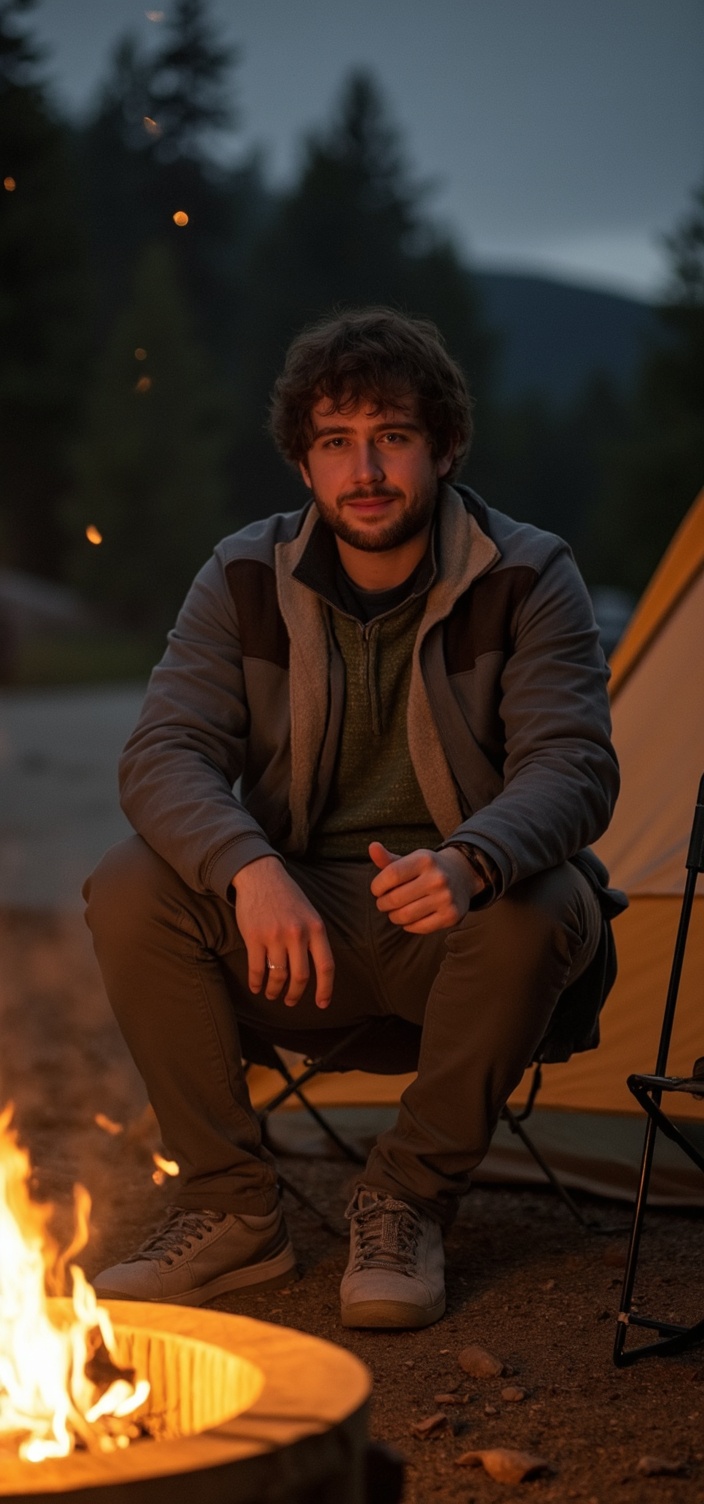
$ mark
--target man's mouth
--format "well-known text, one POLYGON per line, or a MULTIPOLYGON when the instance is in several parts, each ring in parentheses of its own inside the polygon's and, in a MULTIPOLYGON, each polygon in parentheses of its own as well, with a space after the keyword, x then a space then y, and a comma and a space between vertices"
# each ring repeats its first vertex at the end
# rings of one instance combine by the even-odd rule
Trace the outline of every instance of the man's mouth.
POLYGON ((381 508, 398 498, 398 492, 379 492, 366 495, 353 495, 343 498, 343 504, 350 506, 357 510, 373 510, 381 508))

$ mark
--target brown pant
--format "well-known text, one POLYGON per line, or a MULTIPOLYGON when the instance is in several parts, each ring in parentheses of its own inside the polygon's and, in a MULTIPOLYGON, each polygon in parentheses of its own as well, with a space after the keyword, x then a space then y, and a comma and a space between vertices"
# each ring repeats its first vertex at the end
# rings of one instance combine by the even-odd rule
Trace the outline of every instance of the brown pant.
POLYGON ((476 1166, 486 1153, 499 1113, 538 1048, 560 994, 587 966, 597 948, 601 921, 597 900, 587 881, 569 863, 516 885, 494 905, 470 914, 454 929, 424 936, 407 934, 378 911, 369 887, 376 870, 371 864, 288 862, 288 870, 324 919, 337 969, 331 1006, 323 1013, 315 1007, 312 984, 294 1009, 252 994, 247 987, 247 957, 232 905, 213 895, 195 893, 137 836, 111 849, 86 884, 87 917, 110 1002, 154 1106, 165 1144, 182 1167, 179 1205, 265 1214, 276 1202, 276 1171, 261 1142, 242 1067, 237 1020, 308 1031, 351 1025, 365 1018, 394 1014, 423 1027, 418 1076, 402 1095, 396 1125, 379 1138, 363 1176, 365 1184, 403 1197, 443 1223, 449 1222, 476 1166))

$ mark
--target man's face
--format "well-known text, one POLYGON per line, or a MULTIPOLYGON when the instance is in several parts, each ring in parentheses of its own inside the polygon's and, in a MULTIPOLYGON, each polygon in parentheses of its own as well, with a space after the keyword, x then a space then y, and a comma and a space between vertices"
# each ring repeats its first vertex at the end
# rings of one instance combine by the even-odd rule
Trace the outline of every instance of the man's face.
POLYGON ((323 519, 341 540, 354 548, 369 552, 380 552, 397 548, 429 526, 437 499, 439 481, 451 467, 453 451, 439 460, 433 457, 427 435, 418 421, 416 399, 409 396, 408 401, 375 414, 372 403, 363 402, 353 411, 332 410, 325 398, 316 404, 311 415, 315 437, 300 470, 323 519))

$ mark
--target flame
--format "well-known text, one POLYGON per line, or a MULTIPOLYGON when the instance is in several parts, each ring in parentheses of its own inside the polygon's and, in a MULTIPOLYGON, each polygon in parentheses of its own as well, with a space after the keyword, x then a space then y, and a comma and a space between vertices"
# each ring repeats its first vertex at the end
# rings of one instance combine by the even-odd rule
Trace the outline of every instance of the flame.
POLYGON ((85 530, 85 536, 90 543, 96 546, 100 545, 103 540, 103 536, 95 525, 89 524, 85 530))
POLYGON ((100 1112, 95 1114, 94 1121, 98 1127, 110 1135, 115 1136, 121 1134, 124 1130, 122 1124, 116 1122, 100 1112))
POLYGON ((164 1185, 166 1177, 174 1177, 180 1175, 180 1166, 176 1161, 167 1159, 157 1152, 154 1152, 152 1156, 156 1168, 151 1177, 156 1185, 164 1185))
POLYGON ((181 210, 175 212, 173 215, 173 221, 178 227, 183 227, 189 224, 189 216, 185 211, 181 210))
POLYGON ((0 1437, 19 1438, 19 1456, 30 1463, 67 1455, 78 1441, 104 1453, 129 1443, 124 1420, 145 1403, 150 1385, 119 1366, 113 1329, 107 1309, 98 1305, 95 1294, 78 1265, 69 1264, 72 1289, 71 1299, 52 1310, 47 1294, 62 1290, 65 1266, 87 1241, 90 1198, 81 1186, 75 1190, 76 1228, 70 1247, 61 1254, 49 1230, 53 1207, 32 1201, 27 1188, 31 1170, 28 1154, 18 1146, 16 1133, 11 1129, 12 1107, 0 1112, 0 1437), (91 1375, 91 1364, 102 1352, 102 1378, 91 1375))

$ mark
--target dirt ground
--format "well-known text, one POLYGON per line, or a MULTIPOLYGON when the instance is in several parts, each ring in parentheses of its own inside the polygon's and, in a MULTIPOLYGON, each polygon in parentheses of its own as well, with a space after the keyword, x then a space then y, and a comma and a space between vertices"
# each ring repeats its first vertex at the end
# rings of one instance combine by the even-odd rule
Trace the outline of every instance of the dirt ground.
MULTIPOLYGON (((677 1359, 649 1360, 623 1372, 613 1368, 611 1356, 628 1223, 628 1209, 586 1198, 579 1202, 596 1226, 584 1233, 548 1191, 479 1188, 467 1199, 447 1241, 448 1316, 422 1332, 383 1333, 345 1332, 338 1321, 338 1282, 346 1259, 346 1247, 286 1197, 288 1223, 299 1254, 302 1279, 284 1290, 221 1300, 220 1307, 301 1329, 348 1347, 369 1364, 374 1380, 372 1434, 401 1453, 406 1464, 405 1504, 531 1499, 542 1501, 704 1502, 704 1350, 677 1359), (520 1486, 500 1484, 481 1470, 456 1466, 463 1451, 504 1446, 538 1454, 554 1471, 520 1486), (481 1343, 512 1369, 510 1376, 480 1380, 465 1377, 457 1356, 469 1343, 481 1343), (413 1432, 415 1424, 440 1412, 446 1420, 424 1440, 413 1432), (680 1469, 676 1475, 641 1471, 647 1457, 680 1469), (512 1401, 501 1394, 508 1386, 525 1390, 525 1398, 512 1401)), ((169 1192, 151 1183, 153 1136, 143 1115, 145 1096, 109 1012, 81 918, 34 911, 0 912, 0 1102, 15 1100, 17 1125, 33 1156, 38 1191, 68 1210, 74 1181, 86 1183, 93 1199, 93 1233, 84 1260, 89 1275, 129 1251, 162 1216, 169 1192), (95 1126, 96 1112, 128 1126, 114 1137, 95 1126)), ((702 1219, 696 1214, 651 1213, 638 1279, 643 1311, 677 1320, 702 1316, 702 1219)), ((294 1157, 281 1165, 342 1231, 351 1167, 335 1159, 294 1157)))

